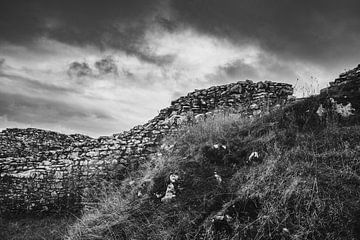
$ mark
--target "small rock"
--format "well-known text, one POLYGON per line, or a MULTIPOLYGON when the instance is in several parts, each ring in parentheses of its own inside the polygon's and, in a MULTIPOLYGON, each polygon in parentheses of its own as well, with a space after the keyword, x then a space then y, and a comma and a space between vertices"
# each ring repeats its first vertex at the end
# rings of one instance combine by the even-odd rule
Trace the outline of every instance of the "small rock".
POLYGON ((316 112, 316 113, 319 117, 323 117, 326 111, 326 110, 323 106, 321 103, 317 111, 316 112))
POLYGON ((222 179, 220 175, 219 176, 215 170, 214 172, 214 176, 216 180, 218 183, 219 184, 223 183, 222 182, 222 179))
POLYGON ((290 234, 290 231, 286 228, 281 229, 284 230, 282 231, 288 234, 290 234))
POLYGON ((259 155, 258 152, 254 151, 256 152, 252 152, 250 155, 248 160, 249 162, 256 161, 259 159, 259 155))
POLYGON ((177 174, 171 174, 169 178, 171 183, 176 183, 174 182, 178 181, 179 177, 177 174))
POLYGON ((163 202, 168 202, 174 198, 176 197, 176 195, 175 188, 173 183, 169 183, 169 186, 168 184, 167 189, 165 195, 161 200, 163 202))

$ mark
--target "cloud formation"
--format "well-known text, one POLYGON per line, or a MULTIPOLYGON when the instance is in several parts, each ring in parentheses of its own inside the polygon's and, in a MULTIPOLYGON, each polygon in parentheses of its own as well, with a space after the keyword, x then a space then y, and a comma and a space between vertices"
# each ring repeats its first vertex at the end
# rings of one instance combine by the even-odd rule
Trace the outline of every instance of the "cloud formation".
POLYGON ((10 71, 14 70, 10 65, 0 69, 0 129, 7 127, 33 127, 48 128, 69 133, 81 132, 87 134, 96 135, 103 131, 111 131, 106 127, 101 126, 91 129, 91 126, 100 121, 111 125, 116 120, 106 110, 95 105, 89 104, 93 100, 87 100, 82 95, 80 90, 75 87, 71 87, 60 86, 47 82, 22 76, 10 71), (85 123, 81 126, 81 122, 85 123))
POLYGON ((114 133, 145 122, 156 114, 157 110, 168 105, 171 100, 197 88, 205 88, 214 85, 249 79, 256 81, 270 80, 301 85, 305 88, 310 88, 319 81, 322 87, 346 67, 355 66, 360 58, 360 15, 358 11, 360 4, 359 0, 345 0, 341 2, 333 0, 302 1, 234 0, 88 0, 32 0, 5 0, 0 3, 0 128, 14 123, 38 125, 57 129, 59 124, 63 124, 65 129, 74 129, 96 135, 114 133))
POLYGON ((228 76, 232 78, 246 78, 246 77, 250 79, 256 78, 258 75, 256 68, 250 65, 245 63, 242 59, 239 59, 232 62, 231 62, 219 67, 219 71, 222 72, 228 76))
POLYGON ((79 78, 87 76, 92 76, 92 70, 86 62, 82 62, 82 63, 75 61, 76 62, 72 62, 69 66, 67 73, 70 77, 77 77, 79 78))
POLYGON ((53 123, 60 122, 67 119, 72 118, 84 119, 93 117, 99 119, 112 119, 109 115, 96 109, 93 110, 73 104, 64 103, 54 100, 34 97, 30 97, 20 94, 16 94, 0 92, 0 113, 7 116, 8 120, 24 123, 34 122, 37 123, 53 123))
POLYGON ((160 64, 168 62, 168 56, 159 56, 146 49, 146 42, 144 42, 145 33, 153 23, 156 15, 161 11, 160 6, 161 1, 157 0, 150 1, 144 0, 121 0, 123 1, 111 0, 100 1, 92 0, 79 0, 75 1, 65 0, 61 1, 51 0, 36 0, 31 2, 22 0, 16 0, 12 1, 2 1, 0 4, 0 41, 5 41, 20 44, 28 45, 42 37, 53 39, 64 43, 81 46, 82 45, 92 45, 104 49, 110 47, 123 50, 126 54, 137 56, 144 61, 160 64))
POLYGON ((309 0, 297 1, 280 0, 275 2, 264 0, 225 0, 221 1, 213 0, 172 0, 171 6, 176 15, 177 21, 182 22, 191 26, 200 32, 230 39, 236 44, 251 43, 258 44, 267 50, 287 58, 299 58, 317 62, 335 62, 339 59, 349 58, 357 60, 360 56, 360 52, 354 53, 354 49, 358 49, 360 45, 359 39, 360 35, 360 2, 356 0, 346 0, 341 2, 334 0, 321 0, 313 1, 309 0))
POLYGON ((104 75, 108 74, 112 73, 110 74, 118 75, 118 69, 116 64, 115 63, 115 62, 111 56, 108 56, 100 60, 95 62, 95 64, 94 64, 98 71, 100 75, 104 75))
POLYGON ((280 0, 275 3, 267 0, 166 0, 124 0, 120 1, 114 0, 97 1, 93 0, 62 1, 46 0, 25 1, 21 0, 13 0, 0 2, 0 41, 5 41, 22 44, 27 44, 39 38, 43 37, 74 45, 92 45, 104 49, 110 47, 122 50, 127 54, 136 56, 143 61, 159 65, 168 64, 174 60, 175 56, 170 54, 159 54, 147 45, 146 36, 147 31, 154 31, 157 25, 161 26, 163 30, 170 32, 180 31, 185 28, 190 27, 202 33, 228 39, 237 44, 251 43, 257 44, 266 50, 285 58, 298 58, 318 63, 324 61, 334 65, 337 59, 352 61, 356 60, 360 57, 360 53, 353 52, 360 47, 360 15, 358 11, 360 4, 359 0, 345 0, 341 2, 334 0, 316 0, 292 1, 280 0))
MULTIPOLYGON (((0 68, 0 130, 7 127, 34 127, 48 129, 65 133, 81 133, 96 137, 102 135, 108 135, 130 129, 134 125, 143 123, 155 115, 158 109, 165 106, 167 101, 167 92, 163 93, 163 89, 150 87, 142 87, 143 83, 129 72, 124 73, 125 65, 115 79, 110 71, 107 64, 97 65, 103 69, 103 75, 95 67, 96 63, 104 63, 103 59, 110 59, 106 57, 96 56, 74 64, 64 64, 63 67, 72 67, 73 77, 69 77, 67 68, 62 71, 48 71, 47 67, 53 68, 46 58, 33 64, 37 69, 30 64, 25 68, 13 59, 0 68), (82 72, 88 73, 91 68, 92 75, 87 75, 82 72), (46 68, 42 68, 41 64, 45 64, 46 68), (129 86, 130 79, 134 82, 129 86), (157 93, 154 89, 162 90, 157 93)), ((54 64, 58 62, 67 62, 57 58, 54 64)), ((115 66, 110 65, 113 72, 115 66)), ((56 68, 61 69, 61 66, 56 68)))

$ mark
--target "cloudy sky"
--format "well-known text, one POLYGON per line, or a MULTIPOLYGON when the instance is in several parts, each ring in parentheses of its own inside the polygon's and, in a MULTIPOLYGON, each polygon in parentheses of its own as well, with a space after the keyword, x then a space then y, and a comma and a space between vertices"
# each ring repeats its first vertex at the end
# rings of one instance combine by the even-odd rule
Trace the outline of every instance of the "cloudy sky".
POLYGON ((160 109, 169 105, 170 101, 195 89, 249 79, 256 81, 267 80, 296 84, 296 94, 300 96, 317 91, 343 71, 355 67, 360 61, 360 1, 356 0, 279 0, 275 1, 263 0, 60 0, 2 0, 0 4, 0 129, 11 127, 36 127, 68 133, 81 133, 96 137, 120 132, 138 124, 142 124, 156 115, 160 109))

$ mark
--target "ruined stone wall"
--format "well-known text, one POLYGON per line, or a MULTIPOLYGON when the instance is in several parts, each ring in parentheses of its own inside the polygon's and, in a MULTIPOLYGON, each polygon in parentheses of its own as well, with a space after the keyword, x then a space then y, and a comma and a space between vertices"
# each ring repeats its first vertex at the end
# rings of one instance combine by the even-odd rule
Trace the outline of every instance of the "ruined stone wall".
POLYGON ((321 90, 321 94, 337 95, 342 96, 344 92, 348 93, 355 92, 359 92, 360 90, 360 64, 355 68, 340 74, 338 78, 337 78, 332 82, 328 83, 331 85, 329 87, 321 90))
POLYGON ((67 135, 36 129, 7 129, 0 133, 0 213, 4 214, 24 212, 37 212, 72 211, 80 209, 85 204, 83 197, 86 193, 87 187, 98 183, 100 179, 121 180, 130 171, 135 169, 155 153, 157 147, 164 136, 176 130, 179 126, 217 109, 224 109, 250 116, 266 111, 275 106, 285 104, 293 91, 291 85, 282 83, 266 82, 254 83, 248 80, 235 83, 195 91, 172 102, 170 106, 161 110, 159 114, 144 125, 137 126, 128 131, 96 139, 81 135, 67 135))
POLYGON ((320 97, 320 103, 325 106, 333 105, 338 107, 341 105, 345 108, 352 109, 353 116, 349 117, 348 121, 350 120, 354 123, 358 124, 360 120, 357 116, 359 116, 360 112, 360 100, 359 96, 360 92, 360 64, 355 68, 340 74, 338 78, 337 78, 332 82, 330 82, 330 86, 321 90, 320 97))

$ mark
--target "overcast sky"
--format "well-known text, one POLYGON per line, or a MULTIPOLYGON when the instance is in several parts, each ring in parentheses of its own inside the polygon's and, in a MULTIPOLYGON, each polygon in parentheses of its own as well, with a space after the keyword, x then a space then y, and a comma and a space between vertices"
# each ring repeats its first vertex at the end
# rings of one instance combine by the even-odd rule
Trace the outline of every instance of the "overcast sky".
POLYGON ((248 79, 256 81, 267 80, 296 84, 296 94, 300 96, 317 91, 343 71, 355 67, 360 61, 360 0, 292 0, 128 0, 57 0, 2 0, 0 4, 0 129, 11 127, 36 127, 68 133, 83 133, 94 137, 116 133, 144 123, 156 115, 160 109, 169 105, 170 101, 193 90, 248 79))

